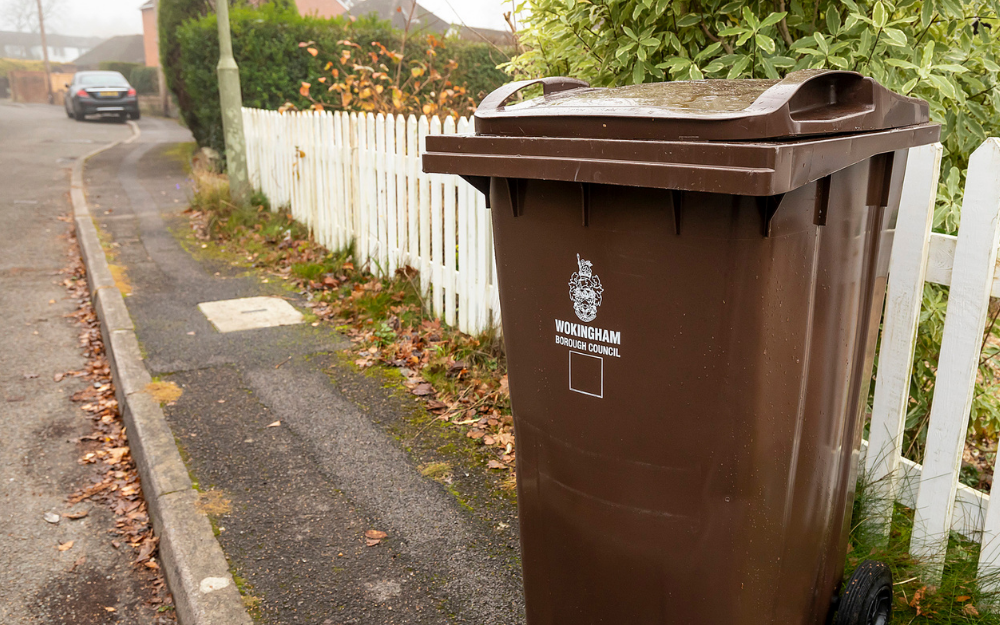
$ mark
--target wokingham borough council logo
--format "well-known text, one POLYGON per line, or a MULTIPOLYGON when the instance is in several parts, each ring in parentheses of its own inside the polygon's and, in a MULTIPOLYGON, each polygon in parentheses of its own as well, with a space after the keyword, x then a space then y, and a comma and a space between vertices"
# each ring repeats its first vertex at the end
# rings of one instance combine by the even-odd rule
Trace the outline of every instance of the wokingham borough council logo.
POLYGON ((592 262, 582 259, 577 253, 578 267, 579 271, 572 274, 569 284, 570 299, 574 302, 573 308, 578 318, 586 323, 596 319, 598 307, 602 304, 603 287, 598 276, 592 273, 592 262))

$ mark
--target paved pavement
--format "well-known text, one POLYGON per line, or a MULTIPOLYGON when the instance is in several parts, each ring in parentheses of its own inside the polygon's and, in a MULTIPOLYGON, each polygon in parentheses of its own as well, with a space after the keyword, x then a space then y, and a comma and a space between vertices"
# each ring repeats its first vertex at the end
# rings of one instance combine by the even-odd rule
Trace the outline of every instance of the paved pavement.
POLYGON ((218 334, 196 306, 202 302, 261 295, 280 295, 302 306, 290 293, 219 261, 186 252, 175 235, 187 229, 185 176, 171 146, 190 137, 172 122, 143 119, 141 140, 112 149, 90 160, 84 174, 92 214, 115 243, 118 264, 125 266, 134 293, 126 299, 151 375, 179 385, 184 394, 164 410, 195 480, 210 493, 218 538, 259 621, 267 623, 370 624, 392 623, 506 625, 523 622, 515 511, 510 503, 491 494, 473 468, 456 468, 454 482, 445 486, 422 476, 418 468, 443 443, 433 433, 423 434, 420 445, 406 431, 406 415, 414 409, 412 399, 389 394, 376 380, 342 367, 336 353, 346 342, 331 329, 307 324, 218 334), (390 536, 376 547, 365 546, 364 531, 385 530, 390 536), (473 493, 461 501, 451 492, 473 493))
POLYGON ((95 477, 98 467, 78 464, 82 451, 78 438, 92 431, 88 418, 69 398, 86 383, 74 377, 55 382, 54 375, 85 366, 78 342, 78 326, 64 315, 75 311, 76 301, 69 299, 57 272, 66 265, 70 222, 56 219, 71 212, 69 201, 69 169, 76 158, 100 146, 131 135, 127 125, 105 122, 78 123, 68 119, 60 106, 16 105, 0 100, 0 622, 5 625, 36 624, 154 623, 158 618, 142 604, 142 582, 131 569, 129 548, 117 550, 112 546, 114 519, 109 509, 85 501, 72 509, 91 511, 88 517, 51 524, 42 520, 45 512, 64 513, 66 496, 95 477), (59 552, 58 544, 74 541, 72 549, 59 552))

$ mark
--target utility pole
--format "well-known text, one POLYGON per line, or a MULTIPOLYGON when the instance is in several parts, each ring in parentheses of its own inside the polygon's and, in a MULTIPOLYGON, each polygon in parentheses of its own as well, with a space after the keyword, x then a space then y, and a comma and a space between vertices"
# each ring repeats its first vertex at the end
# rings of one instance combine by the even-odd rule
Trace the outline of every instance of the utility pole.
POLYGON ((231 194, 236 203, 241 204, 247 202, 251 195, 248 175, 242 113, 242 100, 239 70, 233 56, 228 8, 228 0, 216 0, 220 50, 220 58, 217 68, 222 116, 226 148, 227 169, 231 194))
MULTIPOLYGON (((163 117, 170 117, 170 98, 169 91, 167 87, 166 80, 162 65, 162 60, 158 60, 156 65, 158 84, 158 92, 161 99, 163 117)), ((158 45, 159 29, 158 25, 159 15, 159 0, 154 0, 154 13, 156 17, 156 23, 157 43, 158 45)), ((157 48, 158 59, 160 59, 159 54, 159 44, 157 48)))
POLYGON ((42 0, 37 0, 39 24, 40 33, 46 79, 47 95, 49 104, 54 104, 54 99, 51 81, 51 70, 50 66, 44 22, 42 0))

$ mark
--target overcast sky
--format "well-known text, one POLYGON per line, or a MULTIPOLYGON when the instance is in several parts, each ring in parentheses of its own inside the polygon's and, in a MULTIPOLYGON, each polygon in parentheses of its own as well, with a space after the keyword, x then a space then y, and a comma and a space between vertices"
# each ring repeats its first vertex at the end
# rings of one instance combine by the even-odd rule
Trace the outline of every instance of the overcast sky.
MULTIPOLYGON (((48 26, 50 31, 65 34, 106 37, 127 34, 137 34, 142 32, 141 14, 139 8, 145 0, 61 0, 57 14, 48 26)), ((447 21, 458 24, 462 19, 468 26, 506 30, 502 12, 510 10, 511 0, 419 0, 420 4, 447 21)), ((26 0, 0 0, 0 31, 9 28, 9 24, 4 23, 2 7, 9 2, 22 2, 26 0)))

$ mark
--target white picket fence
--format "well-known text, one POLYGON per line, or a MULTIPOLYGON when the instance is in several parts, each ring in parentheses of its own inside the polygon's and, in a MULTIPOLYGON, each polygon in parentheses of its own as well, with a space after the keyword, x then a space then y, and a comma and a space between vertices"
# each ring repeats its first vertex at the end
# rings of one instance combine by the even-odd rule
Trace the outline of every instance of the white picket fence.
MULTIPOLYGON (((990 138, 971 157, 958 236, 931 233, 942 147, 938 144, 914 148, 909 152, 891 261, 869 440, 862 459, 867 479, 876 490, 872 522, 888 530, 893 500, 916 510, 910 553, 928 563, 931 576, 941 574, 950 529, 982 544, 980 570, 1000 571, 1000 505, 990 507, 990 496, 958 482, 990 295, 1000 297, 1000 276, 996 271, 1000 218, 1000 140, 990 138), (923 466, 900 457, 914 348, 925 281, 951 286, 923 466)), ((288 206, 296 219, 310 227, 319 242, 333 250, 355 241, 358 260, 385 274, 407 264, 419 270, 422 291, 429 295, 431 311, 447 323, 473 335, 500 320, 490 218, 483 197, 460 177, 422 173, 420 158, 427 134, 470 132, 469 119, 451 120, 323 112, 283 113, 244 108, 244 118, 251 182, 268 196, 274 206, 288 206)))
POLYGON ((251 184, 264 192, 274 206, 288 206, 294 218, 309 227, 318 241, 329 249, 341 249, 354 240, 358 259, 376 273, 390 274, 405 264, 419 270, 421 291, 430 299, 425 302, 436 317, 474 336, 500 320, 490 214, 485 208, 485 197, 458 176, 423 174, 420 159, 427 134, 449 134, 470 132, 470 120, 426 118, 314 111, 284 113, 244 108, 244 122, 251 184))
MULTIPOLYGON (((990 297, 1000 295, 1000 281, 996 271, 1000 221, 1000 139, 988 139, 971 155, 958 236, 948 236, 930 232, 940 170, 941 144, 910 149, 890 266, 869 442, 864 461, 867 477, 880 494, 874 501, 898 501, 916 511, 909 553, 928 565, 929 583, 941 577, 950 529, 981 543, 979 573, 1000 572, 1000 503, 990 506, 990 496, 958 482, 990 297), (925 281, 950 286, 923 467, 900 456, 916 335, 925 281)), ((891 505, 875 505, 873 521, 888 529, 891 505)))

